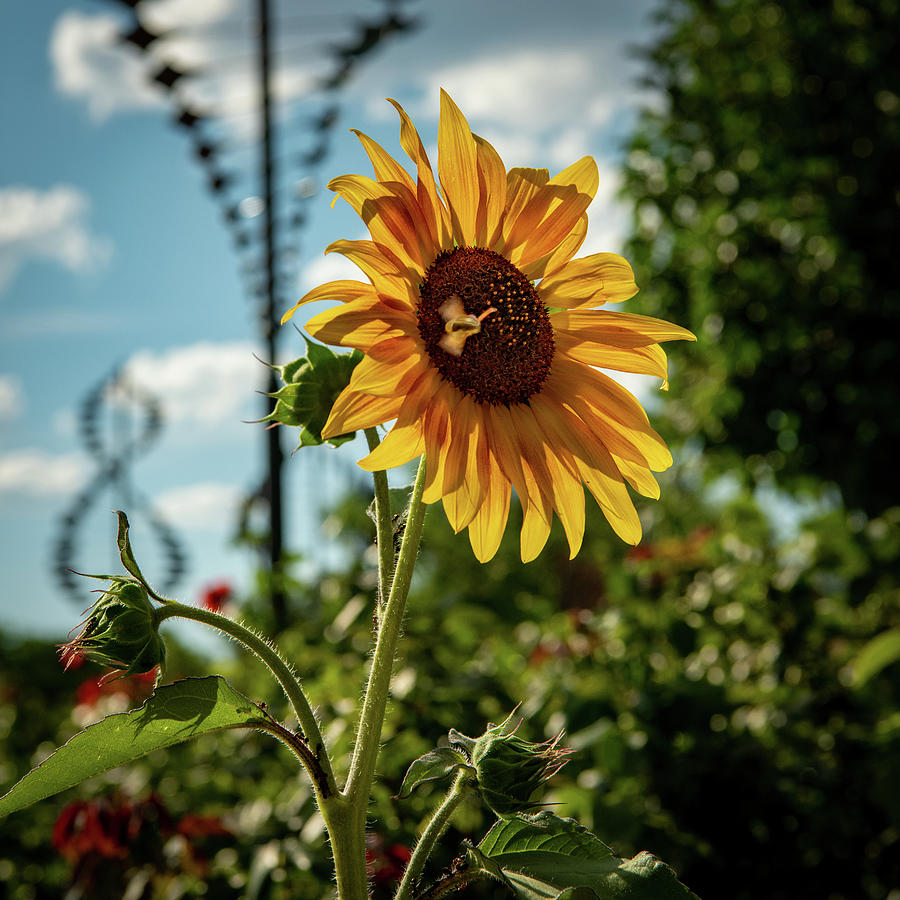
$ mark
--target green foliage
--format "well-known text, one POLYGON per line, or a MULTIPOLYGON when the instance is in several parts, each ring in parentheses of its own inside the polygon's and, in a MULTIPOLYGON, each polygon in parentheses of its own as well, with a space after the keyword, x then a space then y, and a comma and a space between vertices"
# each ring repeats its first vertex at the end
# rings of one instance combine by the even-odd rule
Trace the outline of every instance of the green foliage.
MULTIPOLYGON (((321 433, 336 398, 348 384, 354 368, 362 358, 362 352, 355 350, 348 354, 337 354, 328 347, 306 340, 308 354, 283 366, 274 366, 285 385, 270 396, 277 401, 274 410, 262 420, 300 428, 298 448, 323 444, 321 433)), ((355 432, 326 439, 328 443, 338 446, 353 439, 355 432)))
POLYGON ((642 853, 628 861, 615 856, 612 850, 572 820, 558 817, 546 811, 534 816, 520 815, 499 820, 477 846, 469 848, 468 858, 471 869, 498 878, 522 900, 661 900, 689 900, 696 897, 677 881, 674 872, 650 854, 642 853))
POLYGON ((900 358, 894 348, 900 305, 895 253, 900 193, 896 162, 900 141, 896 24, 900 11, 896 0, 841 0, 830 5, 798 0, 777 4, 766 0, 673 0, 659 7, 659 37, 648 51, 648 81, 666 100, 644 114, 631 142, 625 192, 636 208, 635 233, 627 255, 635 262, 641 311, 685 324, 697 333, 700 344, 671 349, 678 387, 667 407, 670 433, 701 438, 719 470, 760 479, 773 474, 782 487, 821 490, 820 480, 838 484, 848 506, 876 515, 900 495, 900 475, 892 454, 898 438, 898 419, 889 414, 900 377, 900 358))
POLYGON ((861 686, 884 668, 900 660, 900 629, 893 629, 875 637, 864 646, 853 663, 854 684, 861 686))

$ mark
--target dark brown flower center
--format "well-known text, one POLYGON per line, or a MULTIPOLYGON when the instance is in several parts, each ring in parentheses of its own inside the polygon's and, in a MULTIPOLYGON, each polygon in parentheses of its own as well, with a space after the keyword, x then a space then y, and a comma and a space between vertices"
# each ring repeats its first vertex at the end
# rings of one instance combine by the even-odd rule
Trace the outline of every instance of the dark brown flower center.
POLYGON ((506 406, 524 402, 541 390, 549 372, 554 350, 553 333, 546 306, 529 280, 510 262, 496 252, 476 247, 465 247, 443 252, 429 268, 420 290, 420 301, 417 308, 418 329, 430 358, 440 373, 461 391, 480 403, 506 406))

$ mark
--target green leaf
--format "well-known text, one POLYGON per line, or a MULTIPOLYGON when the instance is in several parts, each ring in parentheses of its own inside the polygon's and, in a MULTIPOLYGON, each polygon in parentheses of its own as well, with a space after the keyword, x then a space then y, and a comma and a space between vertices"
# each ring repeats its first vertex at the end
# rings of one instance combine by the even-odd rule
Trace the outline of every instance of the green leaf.
POLYGON ((900 629, 892 629, 877 636, 868 642, 862 649, 853 663, 853 686, 859 687, 884 668, 900 659, 900 629))
POLYGON ((84 780, 139 758, 154 750, 222 729, 244 726, 251 727, 263 720, 258 709, 251 700, 236 691, 220 676, 210 676, 201 678, 189 678, 158 688, 140 708, 110 716, 78 733, 20 780, 0 801, 0 816, 4 816, 74 786, 84 780))
POLYGON ((430 751, 417 759, 409 766, 397 797, 403 799, 409 796, 416 787, 427 782, 444 778, 452 774, 459 769, 465 767, 471 768, 466 757, 460 752, 449 747, 441 747, 430 751))
POLYGON ((469 845, 468 865, 478 872, 500 879, 522 900, 689 900, 697 897, 678 881, 674 872, 650 853, 642 852, 631 859, 620 859, 596 837, 571 819, 563 819, 546 811, 533 816, 521 814, 498 821, 476 848, 469 845))

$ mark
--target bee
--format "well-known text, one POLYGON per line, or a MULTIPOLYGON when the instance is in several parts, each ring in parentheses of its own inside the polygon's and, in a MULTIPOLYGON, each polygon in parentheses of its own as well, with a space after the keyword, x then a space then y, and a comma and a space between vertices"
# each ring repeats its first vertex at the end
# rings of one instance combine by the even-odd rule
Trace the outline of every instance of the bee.
POLYGON ((457 357, 461 355, 466 340, 481 331, 481 324, 488 315, 498 312, 495 307, 489 307, 478 316, 466 313, 463 305, 458 295, 453 295, 439 307, 438 311, 445 324, 445 333, 438 342, 438 346, 449 354, 457 357))

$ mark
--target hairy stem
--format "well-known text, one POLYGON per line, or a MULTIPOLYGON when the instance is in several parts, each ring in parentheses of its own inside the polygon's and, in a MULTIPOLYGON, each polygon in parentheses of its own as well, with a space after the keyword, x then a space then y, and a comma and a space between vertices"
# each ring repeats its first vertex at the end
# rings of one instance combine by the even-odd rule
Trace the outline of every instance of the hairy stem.
POLYGON ((463 769, 458 774, 451 789, 440 806, 435 812, 422 834, 416 846, 395 896, 395 900, 411 900, 412 892, 431 853, 435 844, 448 825, 451 817, 460 803, 472 787, 473 776, 471 770, 463 769))
POLYGON ((331 764, 318 723, 296 675, 274 646, 265 639, 243 625, 225 616, 206 610, 169 600, 165 606, 156 608, 154 613, 157 624, 170 617, 178 617, 197 621, 222 631, 242 644, 257 656, 272 672, 287 696, 305 737, 325 779, 325 797, 337 792, 331 764))
POLYGON ((397 643, 399 638, 405 605, 411 582, 424 522, 425 505, 422 500, 425 478, 425 455, 421 459, 412 495, 405 529, 389 596, 382 613, 361 715, 358 732, 345 793, 363 810, 368 802, 380 741, 397 643))
MULTIPOLYGON (((379 576, 377 610, 380 618, 388 598, 394 566, 394 539, 387 474, 384 470, 373 472, 377 546, 379 555, 379 576)), ((379 439, 375 428, 369 428, 364 431, 370 452, 378 446, 379 439)))

